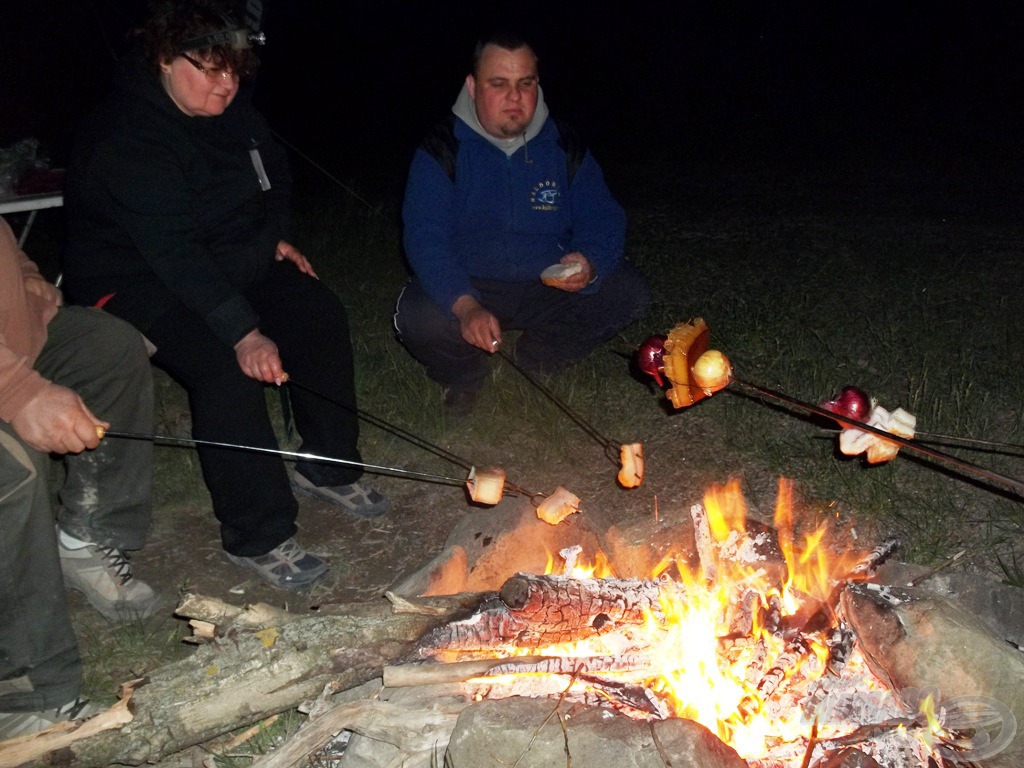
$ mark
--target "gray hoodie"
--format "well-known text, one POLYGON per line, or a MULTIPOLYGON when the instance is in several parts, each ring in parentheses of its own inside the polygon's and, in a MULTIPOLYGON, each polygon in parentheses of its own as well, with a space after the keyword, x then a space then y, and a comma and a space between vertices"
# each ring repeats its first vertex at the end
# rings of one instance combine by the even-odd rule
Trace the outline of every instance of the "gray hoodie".
POLYGON ((475 108, 475 103, 470 94, 468 85, 464 84, 452 108, 453 113, 477 133, 510 157, 522 146, 537 136, 544 124, 549 114, 544 98, 542 89, 538 85, 538 97, 535 113, 524 134, 508 138, 502 138, 493 136, 486 131, 479 122, 475 108))

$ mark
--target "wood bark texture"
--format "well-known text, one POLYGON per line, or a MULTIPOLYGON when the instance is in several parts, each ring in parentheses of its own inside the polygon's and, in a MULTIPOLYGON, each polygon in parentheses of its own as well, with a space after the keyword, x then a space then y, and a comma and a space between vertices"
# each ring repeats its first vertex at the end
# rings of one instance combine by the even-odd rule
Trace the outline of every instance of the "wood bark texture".
MULTIPOLYGON (((470 612, 481 598, 476 594, 422 599, 422 603, 436 610, 436 614, 396 613, 386 600, 332 607, 332 616, 269 615, 259 610, 263 618, 277 621, 261 628, 241 630, 232 627, 182 660, 158 669, 134 690, 131 705, 133 720, 120 728, 61 743, 57 749, 27 756, 12 765, 47 766, 69 764, 80 766, 136 765, 152 762, 235 729, 252 724, 314 698, 330 683, 337 691, 352 688, 380 675, 384 666, 410 658, 417 641, 426 632, 470 612)), ((231 622, 248 613, 207 598, 198 598, 197 603, 205 605, 203 616, 185 618, 210 619, 211 612, 231 622)))

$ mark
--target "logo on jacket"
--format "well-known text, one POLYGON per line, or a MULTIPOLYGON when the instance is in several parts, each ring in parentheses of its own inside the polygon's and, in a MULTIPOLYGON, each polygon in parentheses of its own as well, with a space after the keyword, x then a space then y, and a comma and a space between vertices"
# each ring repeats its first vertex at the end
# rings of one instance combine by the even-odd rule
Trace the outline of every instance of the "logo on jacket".
POLYGON ((530 197, 531 208, 534 210, 545 211, 555 211, 559 209, 559 202, 561 194, 556 181, 550 180, 539 183, 531 190, 530 197))

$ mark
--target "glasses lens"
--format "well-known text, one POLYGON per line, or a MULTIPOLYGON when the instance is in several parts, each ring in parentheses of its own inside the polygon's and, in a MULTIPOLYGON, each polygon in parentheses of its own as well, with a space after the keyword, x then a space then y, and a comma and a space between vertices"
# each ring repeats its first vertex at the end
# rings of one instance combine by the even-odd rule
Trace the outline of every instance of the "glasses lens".
POLYGON ((208 67, 187 54, 180 54, 200 72, 204 74, 208 81, 212 83, 224 82, 229 80, 234 76, 234 72, 222 67, 208 67))

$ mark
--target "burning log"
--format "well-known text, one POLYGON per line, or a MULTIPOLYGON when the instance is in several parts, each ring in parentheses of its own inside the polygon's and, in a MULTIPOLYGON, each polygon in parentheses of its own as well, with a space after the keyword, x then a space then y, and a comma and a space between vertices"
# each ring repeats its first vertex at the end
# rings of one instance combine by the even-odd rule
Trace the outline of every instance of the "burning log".
POLYGON ((486 674, 493 676, 511 674, 541 674, 570 675, 579 674, 582 666, 588 673, 609 672, 628 672, 635 676, 642 676, 649 667, 650 658, 637 654, 622 656, 590 656, 582 658, 564 657, 512 657, 492 667, 486 674))
POLYGON ((876 740, 880 737, 902 730, 923 730, 928 728, 927 722, 924 718, 895 717, 881 722, 862 725, 845 735, 822 740, 821 744, 828 749, 833 749, 858 745, 876 740))
POLYGON ((833 677, 839 677, 854 648, 855 634, 849 626, 841 624, 838 628, 834 629, 826 641, 829 648, 829 655, 826 665, 825 673, 833 677))
POLYGON ((573 628, 593 625, 594 621, 599 619, 605 623, 642 623, 647 615, 661 616, 660 594, 673 582, 666 578, 657 580, 576 578, 560 576, 539 576, 519 573, 508 579, 499 592, 500 599, 518 616, 544 626, 573 628))
POLYGON ((824 674, 818 681, 813 691, 803 705, 804 716, 809 719, 813 718, 815 713, 818 709, 832 693, 854 648, 856 637, 852 629, 845 624, 841 624, 829 633, 826 642, 829 649, 829 655, 826 662, 824 674))
POLYGON ((583 550, 582 546, 577 544, 572 546, 561 549, 558 554, 564 559, 563 575, 571 576, 575 567, 580 554, 582 554, 583 550))
POLYGON ((754 619, 761 606, 761 596, 758 590, 747 588, 735 605, 735 609, 729 620, 729 634, 726 639, 750 638, 754 628, 754 619))
POLYGON ((768 596, 767 606, 762 616, 762 628, 768 634, 774 636, 778 634, 781 630, 783 618, 783 607, 781 598, 776 594, 772 594, 768 596))
POLYGON ((666 578, 655 580, 575 578, 563 576, 540 576, 521 573, 507 579, 496 599, 488 600, 469 618, 439 627, 424 638, 420 648, 421 655, 432 655, 438 649, 469 652, 492 651, 500 645, 513 643, 520 648, 540 647, 604 635, 622 628, 641 627, 649 616, 662 617, 660 597, 662 589, 672 589, 675 583, 666 578))
MULTIPOLYGON (((496 692, 499 699, 517 696, 527 698, 560 698, 587 706, 615 710, 635 720, 666 719, 670 713, 665 704, 653 691, 641 685, 581 673, 574 676, 566 675, 533 676, 519 675, 497 679, 492 683, 486 677, 470 681, 466 687, 468 693, 479 699, 492 698, 496 692)), ((576 659, 576 667, 581 668, 585 660, 576 659)))
POLYGON ((715 542, 711 531, 706 508, 699 503, 691 506, 690 512, 695 535, 695 541, 703 575, 706 582, 712 585, 717 579, 717 556, 715 542))
POLYGON ((851 570, 846 579, 846 582, 866 579, 876 574, 877 570, 899 549, 900 541, 894 537, 882 542, 869 553, 851 570))
MULTIPOLYGON (((433 685, 462 682, 467 684, 468 690, 482 692, 489 691, 491 684, 487 678, 521 677, 520 686, 525 688, 523 695, 535 696, 543 694, 557 696, 563 694, 574 701, 595 706, 604 704, 632 717, 654 717, 662 719, 669 715, 666 705, 654 692, 642 685, 609 677, 609 675, 627 673, 632 679, 644 679, 649 673, 650 659, 637 655, 623 656, 595 656, 582 658, 529 656, 476 660, 448 663, 415 663, 384 667, 382 680, 387 688, 433 685), (566 692, 567 680, 581 683, 584 687, 569 684, 570 691, 566 692), (537 682, 537 676, 552 676, 546 682, 537 682)), ((502 679, 501 683, 505 697, 517 685, 502 679)))
POLYGON ((749 685, 756 685, 760 680, 762 676, 763 666, 767 660, 768 652, 767 645, 763 637, 757 639, 754 654, 748 667, 745 676, 745 682, 749 685))
POLYGON ((660 719, 665 719, 671 715, 667 705, 648 688, 642 685, 630 684, 589 675, 581 674, 578 678, 587 684, 599 698, 603 695, 613 708, 636 719, 638 713, 660 719))
MULTIPOLYGON (((889 539, 876 547, 851 569, 845 578, 834 587, 827 601, 808 611, 811 615, 805 618, 799 616, 793 623, 799 627, 787 632, 788 641, 785 649, 773 665, 758 682, 756 692, 744 698, 738 709, 742 718, 747 719, 759 710, 765 700, 771 697, 780 685, 810 651, 808 637, 811 633, 831 627, 838 634, 830 648, 829 666, 840 672, 851 651, 854 638, 853 632, 849 629, 841 630, 834 627, 835 609, 845 586, 853 581, 859 581, 869 577, 898 549, 899 543, 897 539, 889 539)), ((774 621, 770 609, 767 614, 768 623, 774 621)), ((770 629, 769 623, 764 628, 770 629)), ((781 611, 777 616, 781 619, 781 611)))
POLYGON ((738 708, 739 715, 745 720, 760 710, 764 701, 772 696, 790 673, 795 670, 804 657, 810 652, 810 645, 803 637, 797 637, 788 644, 773 666, 764 675, 758 683, 756 689, 756 695, 752 694, 745 696, 738 708))
POLYGON ((817 764, 815 768, 883 768, 880 764, 868 755, 858 750, 851 748, 845 748, 827 757, 823 762, 817 764))

